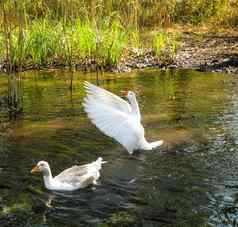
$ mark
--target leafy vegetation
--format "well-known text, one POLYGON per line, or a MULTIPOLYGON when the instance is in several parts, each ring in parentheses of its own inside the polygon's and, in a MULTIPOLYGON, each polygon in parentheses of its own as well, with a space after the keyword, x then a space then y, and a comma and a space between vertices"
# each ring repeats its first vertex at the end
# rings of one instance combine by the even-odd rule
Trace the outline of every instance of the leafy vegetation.
POLYGON ((0 2, 1 11, 0 16, 0 22, 2 26, 0 28, 0 61, 8 64, 8 70, 16 69, 21 70, 22 66, 31 65, 41 65, 57 63, 72 66, 78 63, 85 64, 94 62, 104 67, 117 65, 120 61, 122 57, 127 55, 128 48, 143 48, 145 43, 141 36, 146 32, 155 31, 150 34, 156 34, 152 39, 150 46, 160 58, 164 58, 167 61, 172 61, 176 53, 178 46, 178 42, 176 38, 172 38, 166 31, 166 29, 176 24, 189 25, 202 25, 211 26, 218 25, 224 27, 234 27, 238 25, 238 2, 233 0, 183 0, 179 1, 159 0, 146 1, 136 0, 130 0, 126 1, 122 0, 115 1, 107 0, 88 0, 84 1, 76 0, 72 1, 42 0, 24 0, 20 1, 8 0, 4 0, 0 2))
POLYGON ((179 45, 179 35, 177 34, 172 34, 166 33, 162 31, 162 32, 157 33, 154 37, 153 42, 153 49, 162 62, 166 64, 167 63, 172 63, 174 58, 176 55, 179 45))
POLYGON ((56 55, 59 48, 60 48, 59 44, 61 28, 59 26, 49 22, 49 21, 45 19, 41 19, 33 22, 32 24, 26 32, 25 42, 24 49, 24 53, 25 57, 29 56, 32 60, 34 63, 39 64, 45 63, 50 59, 56 55))

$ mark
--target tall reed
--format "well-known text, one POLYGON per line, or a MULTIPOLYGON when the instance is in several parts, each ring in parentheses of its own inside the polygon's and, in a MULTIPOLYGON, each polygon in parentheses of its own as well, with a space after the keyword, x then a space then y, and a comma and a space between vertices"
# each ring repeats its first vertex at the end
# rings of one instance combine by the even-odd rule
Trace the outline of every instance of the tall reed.
POLYGON ((117 65, 123 53, 123 51, 127 44, 128 40, 128 35, 124 28, 117 19, 111 23, 109 22, 111 21, 105 21, 105 22, 102 26, 101 30, 99 34, 100 38, 99 45, 99 54, 104 60, 104 64, 107 65, 117 65))
POLYGON ((27 32, 25 44, 26 53, 30 56, 33 62, 33 63, 40 64, 45 64, 49 62, 52 62, 56 56, 57 52, 57 51, 60 47, 59 45, 60 35, 62 32, 62 28, 57 24, 55 24, 46 19, 41 19, 39 20, 33 21, 27 32))
POLYGON ((154 36, 153 41, 152 48, 157 56, 161 59, 160 60, 163 64, 167 64, 172 63, 176 55, 179 45, 180 34, 172 34, 162 31, 160 32, 159 32, 154 36))

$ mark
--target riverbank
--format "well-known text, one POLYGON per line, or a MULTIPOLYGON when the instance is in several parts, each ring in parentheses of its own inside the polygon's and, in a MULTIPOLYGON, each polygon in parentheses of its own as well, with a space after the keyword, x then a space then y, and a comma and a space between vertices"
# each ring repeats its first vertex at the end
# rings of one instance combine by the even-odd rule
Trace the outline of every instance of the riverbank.
MULTIPOLYGON (((62 63, 56 59, 48 64, 30 64, 22 66, 21 69, 17 68, 13 68, 13 71, 19 71, 50 69, 56 69, 63 68, 88 72, 93 71, 109 71, 118 73, 121 72, 129 72, 134 69, 141 69, 151 67, 166 69, 169 68, 178 68, 193 69, 201 71, 233 73, 238 74, 238 34, 234 33, 230 34, 212 34, 212 35, 189 32, 185 32, 181 34, 178 51, 174 57, 169 56, 169 62, 162 54, 160 57, 156 55, 155 51, 150 48, 127 48, 127 53, 119 62, 116 66, 106 65, 101 66, 99 61, 98 63, 96 59, 90 59, 78 62, 70 66, 62 63)), ((0 72, 6 72, 8 65, 4 61, 0 66, 0 72)))
POLYGON ((183 68, 189 68, 196 69, 200 71, 220 72, 231 73, 238 73, 238 35, 233 33, 228 35, 223 34, 219 35, 205 35, 201 36, 194 34, 195 35, 188 34, 184 34, 183 39, 183 44, 176 57, 175 62, 176 67, 183 68))
POLYGON ((115 3, 108 3, 108 1, 78 1, 63 2, 53 0, 49 3, 44 1, 38 4, 34 0, 24 1, 18 1, 6 0, 1 3, 2 12, 0 19, 1 26, 0 31, 0 71, 9 73, 30 70, 65 68, 83 71, 107 71, 120 72, 129 71, 135 68, 155 67, 160 68, 195 68, 200 70, 236 72, 236 53, 235 38, 231 40, 229 35, 234 36, 238 23, 238 5, 233 1, 208 1, 204 0, 198 1, 173 1, 153 2, 129 1, 127 5, 122 1, 115 3))
POLYGON ((205 72, 218 72, 231 73, 238 74, 238 34, 234 33, 228 34, 229 35, 223 33, 219 34, 213 34, 209 35, 206 33, 204 34, 185 32, 182 35, 180 42, 180 46, 175 57, 172 62, 168 64, 164 63, 157 57, 153 55, 153 51, 149 50, 141 55, 138 54, 133 56, 126 65, 127 67, 132 68, 159 67, 164 69, 169 68, 192 69, 205 72))

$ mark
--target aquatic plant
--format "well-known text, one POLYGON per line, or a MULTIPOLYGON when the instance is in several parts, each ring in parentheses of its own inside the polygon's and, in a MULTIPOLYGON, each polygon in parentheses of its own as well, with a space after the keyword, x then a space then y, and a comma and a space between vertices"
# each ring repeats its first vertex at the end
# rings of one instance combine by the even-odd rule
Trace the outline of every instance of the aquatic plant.
POLYGON ((11 43, 10 56, 11 62, 13 66, 13 67, 20 66, 21 66, 23 61, 24 61, 26 56, 25 49, 25 40, 22 36, 22 38, 19 37, 20 35, 19 29, 16 29, 12 31, 11 36, 11 43))
POLYGON ((104 64, 107 65, 117 65, 123 53, 123 51, 128 41, 128 36, 125 30, 125 28, 121 25, 119 21, 115 20, 110 24, 107 20, 102 26, 101 32, 100 30, 97 39, 98 37, 97 43, 98 41, 98 53, 100 57, 104 60, 104 64))
POLYGON ((2 61, 3 60, 5 55, 4 50, 4 38, 2 34, 0 34, 0 61, 2 61))
POLYGON ((62 56, 66 53, 67 62, 75 62, 80 60, 86 63, 87 60, 91 60, 98 61, 103 65, 115 65, 118 63, 123 52, 123 49, 126 45, 127 39, 127 35, 125 31, 123 26, 117 21, 113 21, 110 23, 104 22, 100 29, 88 21, 84 22, 78 19, 75 23, 65 27, 63 34, 60 41, 63 47, 61 50, 61 54, 62 56))
POLYGON ((153 48, 156 54, 156 55, 160 56, 162 52, 165 48, 168 43, 168 35, 166 33, 162 32, 161 32, 157 34, 156 34, 153 40, 153 48))
POLYGON ((159 57, 163 64, 164 63, 172 63, 173 60, 176 55, 179 45, 179 35, 177 34, 170 34, 166 32, 163 31, 158 33, 154 36, 152 47, 152 48, 157 56, 159 57))
POLYGON ((85 57, 92 57, 94 54, 96 50, 96 34, 92 27, 88 21, 83 23, 80 21, 79 20, 76 24, 75 31, 75 40, 77 40, 79 52, 80 56, 84 58, 85 57))
POLYGON ((139 48, 141 47, 141 43, 140 32, 137 30, 133 28, 129 28, 128 31, 128 45, 131 47, 139 48))
POLYGON ((92 27, 88 21, 87 22, 83 22, 80 20, 78 20, 74 23, 70 23, 62 25, 63 29, 60 40, 60 44, 61 48, 59 48, 58 54, 64 59, 66 63, 72 66, 75 62, 80 60, 83 59, 90 58, 94 55, 96 48, 96 42, 95 33, 92 27))
POLYGON ((38 64, 46 63, 50 60, 52 62, 57 53, 57 51, 60 47, 59 45, 60 35, 62 31, 61 27, 46 19, 41 19, 39 20, 35 20, 28 29, 26 35, 25 46, 26 52, 31 58, 33 62, 33 63, 38 64))

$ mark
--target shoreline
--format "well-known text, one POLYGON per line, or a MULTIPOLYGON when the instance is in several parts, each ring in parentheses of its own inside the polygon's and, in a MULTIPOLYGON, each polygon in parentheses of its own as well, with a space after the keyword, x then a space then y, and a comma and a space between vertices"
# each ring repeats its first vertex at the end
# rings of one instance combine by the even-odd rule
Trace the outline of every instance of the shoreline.
MULTIPOLYGON (((151 49, 130 49, 128 56, 121 59, 120 63, 116 66, 102 66, 96 63, 96 59, 91 59, 85 62, 76 63, 71 66, 61 63, 56 60, 49 64, 36 65, 32 64, 22 66, 22 70, 19 71, 17 68, 13 69, 12 73, 23 72, 23 71, 34 70, 61 69, 66 69, 87 72, 94 72, 99 71, 119 73, 125 72, 129 72, 135 69, 151 68, 168 69, 192 69, 204 72, 218 72, 238 74, 238 36, 231 35, 229 36, 225 35, 221 36, 217 35, 203 35, 203 36, 196 34, 184 33, 181 40, 181 45, 175 57, 171 63, 167 64, 163 63, 155 54, 151 49)), ((4 63, 0 63, 0 73, 7 73, 7 65, 4 63)))

